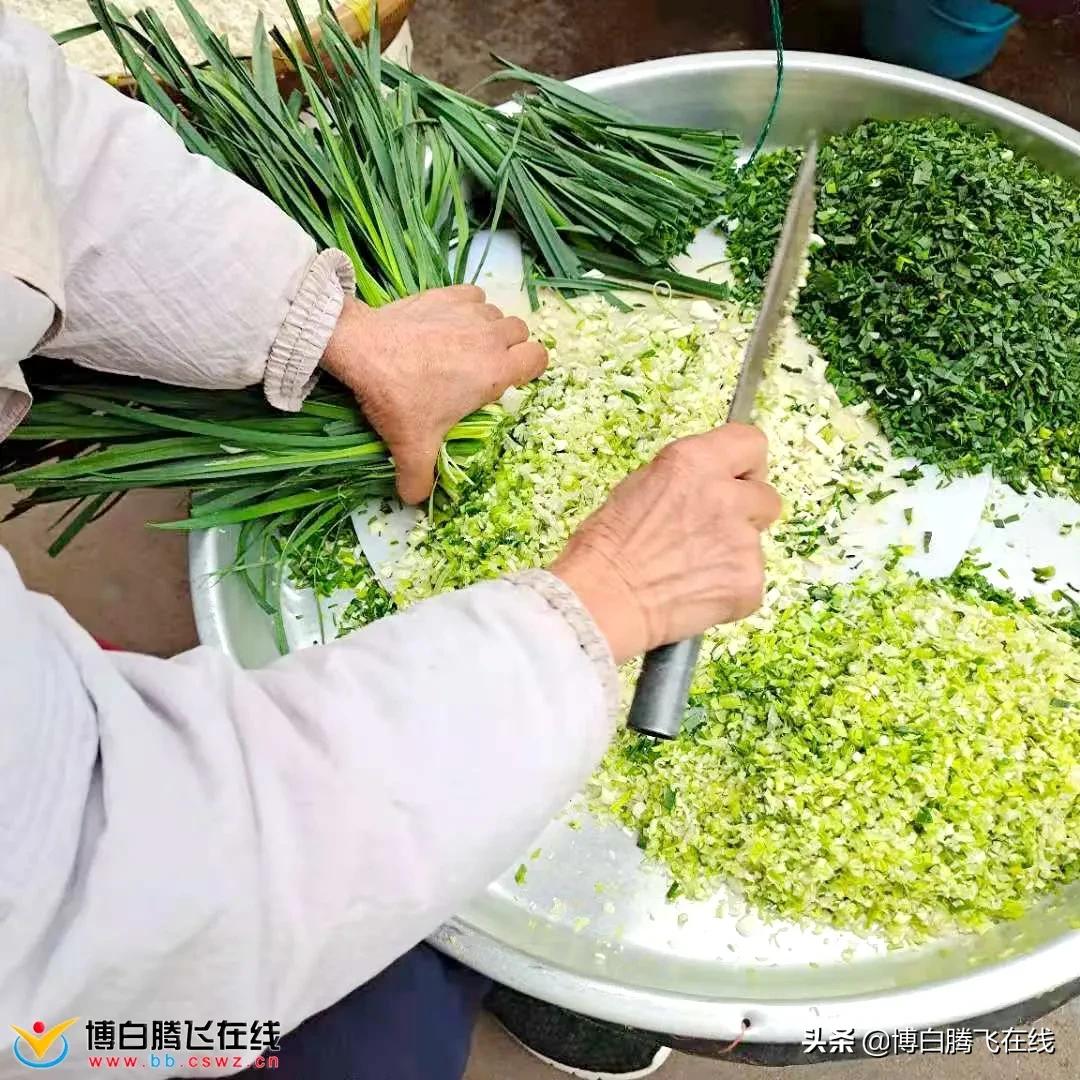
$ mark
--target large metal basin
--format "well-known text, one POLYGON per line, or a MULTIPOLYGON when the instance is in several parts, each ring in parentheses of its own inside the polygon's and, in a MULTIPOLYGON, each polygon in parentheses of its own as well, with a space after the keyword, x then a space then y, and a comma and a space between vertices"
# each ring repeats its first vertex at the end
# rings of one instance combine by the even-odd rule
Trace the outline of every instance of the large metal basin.
MULTIPOLYGON (((849 939, 792 929, 747 927, 744 919, 715 917, 714 904, 664 903, 665 878, 644 866, 630 836, 581 815, 579 830, 557 821, 537 840, 542 856, 530 862, 526 886, 516 886, 511 873, 491 886, 433 938, 439 947, 498 980, 540 998, 601 1018, 690 1038, 729 1040, 749 1018, 748 1042, 799 1042, 811 1028, 889 1029, 935 1025, 989 1013, 1044 994, 1080 976, 1080 916, 1080 888, 984 935, 939 942, 930 948, 883 953, 860 947, 843 959, 849 939)), ((788 53, 785 94, 771 141, 781 144, 801 144, 811 132, 828 133, 868 117, 899 118, 943 112, 988 123, 1053 169, 1080 177, 1080 134, 1041 115, 970 87, 897 67, 829 55, 788 53)), ((772 93, 774 56, 763 52, 733 52, 656 61, 585 76, 575 83, 658 121, 727 128, 752 141, 772 93)), ((276 655, 267 621, 235 581, 214 576, 232 560, 233 538, 226 530, 192 537, 191 572, 198 629, 203 642, 220 647, 248 666, 265 663, 276 655)))

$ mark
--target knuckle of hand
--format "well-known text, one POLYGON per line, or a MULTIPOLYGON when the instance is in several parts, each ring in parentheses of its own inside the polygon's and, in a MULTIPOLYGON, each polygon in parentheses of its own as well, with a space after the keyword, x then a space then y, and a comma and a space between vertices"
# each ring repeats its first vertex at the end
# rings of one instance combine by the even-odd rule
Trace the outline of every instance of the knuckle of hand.
POLYGON ((761 523, 762 529, 778 518, 782 509, 782 502, 778 493, 767 483, 756 481, 741 481, 745 495, 744 504, 747 517, 761 523))
POLYGON ((759 460, 763 460, 767 457, 768 445, 768 439, 764 432, 758 427, 744 424, 729 424, 722 429, 728 436, 728 440, 732 450, 744 454, 748 454, 759 460))
POLYGON ((662 449, 658 458, 674 469, 681 471, 691 467, 696 463, 698 456, 698 451, 692 438, 683 438, 670 443, 662 449))
POLYGON ((486 335, 482 330, 478 333, 476 329, 465 327, 446 331, 442 339, 443 355, 453 357, 455 361, 459 361, 463 358, 461 354, 465 354, 465 358, 471 358, 478 350, 485 354, 491 351, 491 345, 486 335))
POLYGON ((763 450, 767 445, 767 437, 760 427, 750 424, 736 424, 731 425, 734 435, 749 446, 763 450))
POLYGON ((498 327, 498 323, 485 321, 474 327, 471 332, 475 336, 479 336, 485 348, 491 351, 502 353, 507 348, 498 327))
POLYGON ((654 464, 660 466, 669 466, 677 463, 679 454, 678 443, 671 443, 662 447, 654 459, 654 464))
POLYGON ((682 485, 686 480, 689 470, 684 451, 679 448, 677 443, 663 449, 644 470, 656 477, 661 477, 666 485, 682 485))

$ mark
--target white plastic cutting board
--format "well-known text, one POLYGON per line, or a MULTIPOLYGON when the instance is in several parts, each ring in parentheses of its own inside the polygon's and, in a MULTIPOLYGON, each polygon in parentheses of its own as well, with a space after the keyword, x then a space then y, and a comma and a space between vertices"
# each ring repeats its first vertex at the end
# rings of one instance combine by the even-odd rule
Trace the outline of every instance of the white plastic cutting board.
POLYGON ((976 561, 990 563, 985 575, 992 583, 1022 596, 1033 595, 1047 600, 1056 589, 1080 592, 1080 504, 1069 499, 1032 493, 1020 494, 1003 484, 995 482, 988 501, 988 510, 973 540, 976 561), (1053 567, 1054 573, 1045 581, 1037 580, 1033 571, 1053 567))
MULTIPOLYGON (((943 482, 940 472, 934 466, 920 466, 922 478, 876 503, 864 505, 844 523, 840 531, 840 544, 851 552, 865 555, 865 559, 852 559, 843 578, 852 579, 865 567, 882 561, 894 546, 913 548, 913 552, 901 560, 901 565, 911 572, 926 578, 944 577, 953 572, 976 538, 992 483, 990 473, 943 482)), ((906 469, 917 463, 904 461, 900 464, 906 469)))

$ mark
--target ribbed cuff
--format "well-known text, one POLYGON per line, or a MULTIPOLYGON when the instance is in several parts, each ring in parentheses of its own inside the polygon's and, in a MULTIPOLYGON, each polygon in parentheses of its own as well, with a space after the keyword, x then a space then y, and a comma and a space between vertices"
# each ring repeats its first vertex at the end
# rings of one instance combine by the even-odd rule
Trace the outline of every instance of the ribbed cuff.
MULTIPOLYGON (((5 300, 12 300, 12 314, 5 329, 16 355, 25 353, 28 357, 45 346, 58 334, 62 324, 62 311, 51 297, 25 280, 18 278, 6 278, 0 285, 0 291, 9 294, 0 298, 0 307, 5 307, 5 300)), ((4 440, 24 419, 32 404, 32 396, 18 365, 0 373, 0 441, 4 440)))
POLYGON ((0 441, 2 441, 22 422, 29 410, 32 402, 29 393, 19 390, 0 388, 0 441))
POLYGON ((600 679, 610 721, 614 725, 618 719, 621 703, 620 686, 617 667, 606 640, 600 632, 591 616, 574 591, 556 575, 544 570, 530 570, 511 575, 507 578, 512 584, 532 590, 562 616, 577 636, 580 646, 594 666, 600 679))
POLYGON ((337 249, 327 249, 318 254, 312 262, 271 348, 264 377, 264 391, 270 404, 282 410, 296 412, 316 382, 318 364, 336 326, 346 296, 352 296, 355 288, 355 272, 347 256, 337 249))

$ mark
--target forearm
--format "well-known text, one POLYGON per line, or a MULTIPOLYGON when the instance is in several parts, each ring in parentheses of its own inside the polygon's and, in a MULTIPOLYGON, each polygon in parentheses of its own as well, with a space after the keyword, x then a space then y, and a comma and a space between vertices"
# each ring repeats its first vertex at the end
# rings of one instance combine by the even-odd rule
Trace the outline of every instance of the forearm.
POLYGON ((335 251, 316 256, 313 240, 269 200, 205 158, 188 153, 177 135, 152 111, 82 71, 68 67, 49 37, 23 21, 0 14, 0 45, 25 74, 28 104, 59 235, 63 273, 62 328, 42 353, 110 372, 137 375, 187 385, 227 388, 264 383, 271 402, 292 409, 302 401, 354 278, 347 258, 335 251))
POLYGON ((510 863, 589 774, 611 735, 612 699, 603 684, 615 671, 600 642, 575 631, 565 617, 532 588, 500 581, 436 599, 331 646, 297 653, 260 672, 243 672, 220 654, 202 648, 172 661, 101 653, 53 603, 12 588, 10 563, 0 566, 0 591, 15 622, 0 623, 0 668, 6 697, 32 727, 8 732, 20 755, 0 755, 0 804, 7 800, 9 835, 34 841, 6 854, 0 892, 14 913, 0 924, 0 1000, 19 1013, 137 1017, 247 1015, 279 1019, 289 1028, 357 986, 423 937, 510 863))

